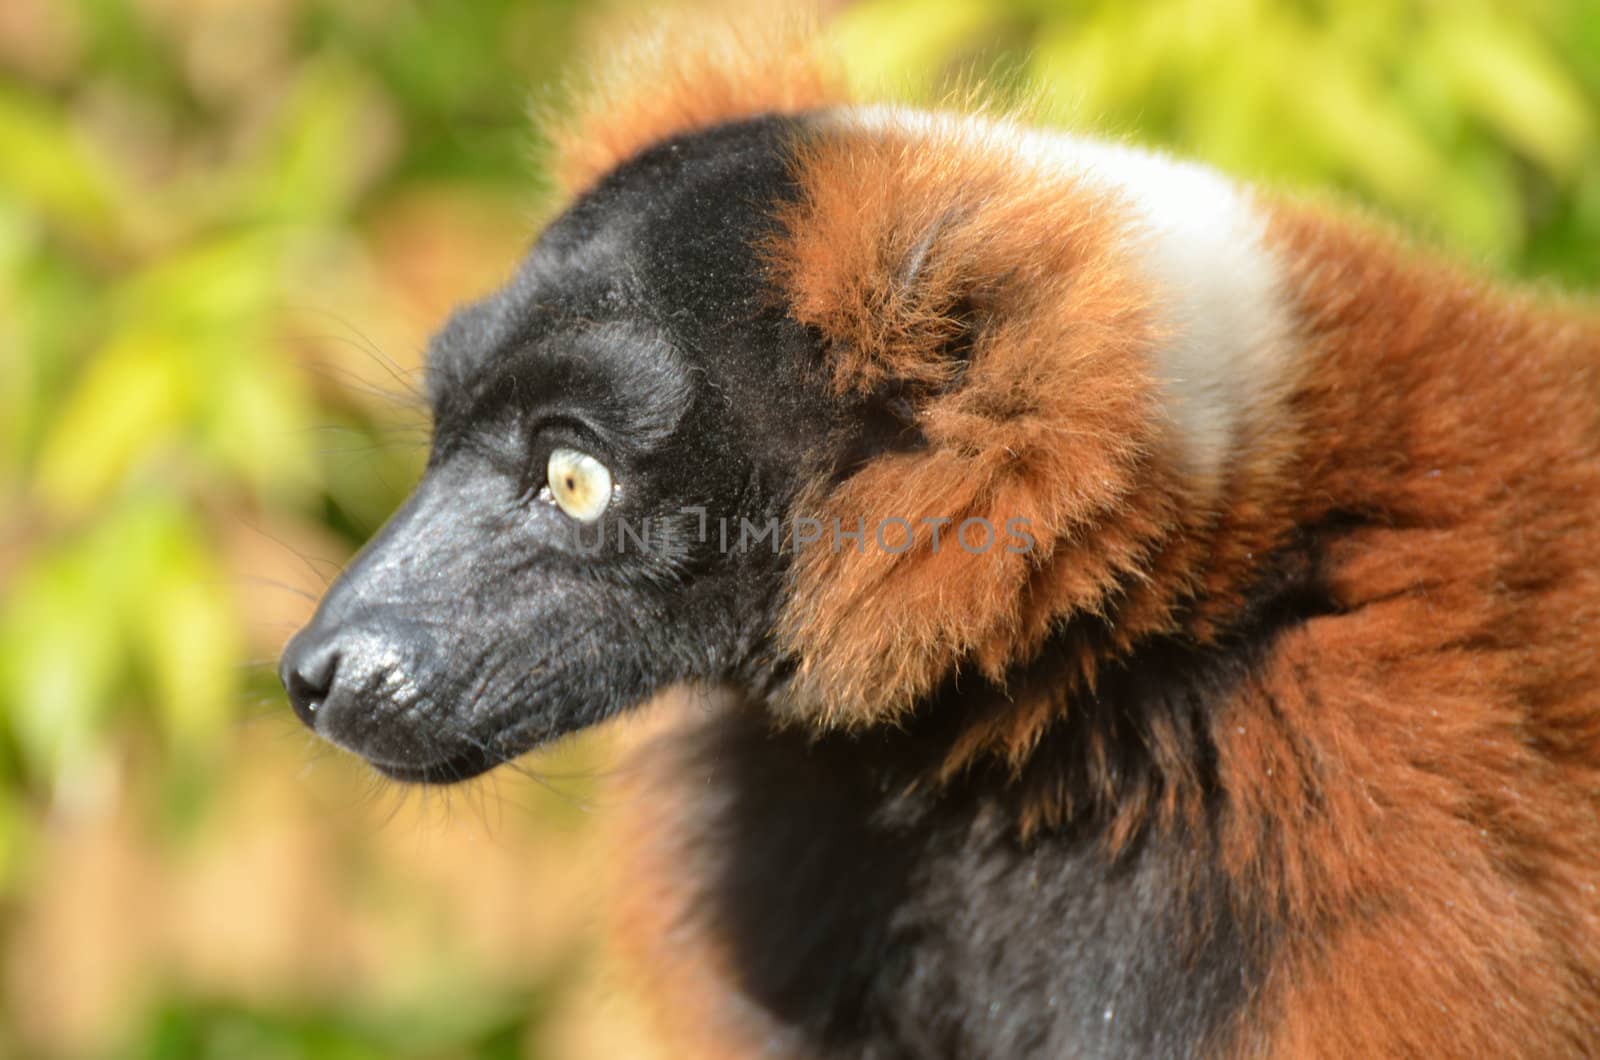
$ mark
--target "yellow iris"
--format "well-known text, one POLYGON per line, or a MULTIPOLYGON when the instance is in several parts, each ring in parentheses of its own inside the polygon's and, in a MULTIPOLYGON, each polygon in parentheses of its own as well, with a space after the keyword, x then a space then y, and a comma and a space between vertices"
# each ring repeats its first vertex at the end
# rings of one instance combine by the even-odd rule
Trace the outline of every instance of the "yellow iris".
POLYGON ((610 501, 612 490, 612 477, 607 467, 591 456, 571 449, 557 448, 551 452, 547 467, 548 486, 555 503, 569 516, 582 522, 592 522, 603 513, 610 501))

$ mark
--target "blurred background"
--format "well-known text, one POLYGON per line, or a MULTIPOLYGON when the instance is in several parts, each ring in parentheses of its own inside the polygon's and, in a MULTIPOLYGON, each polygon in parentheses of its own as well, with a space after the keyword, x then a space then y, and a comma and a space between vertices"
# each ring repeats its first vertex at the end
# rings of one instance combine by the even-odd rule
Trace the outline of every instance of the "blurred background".
MULTIPOLYGON (((405 793, 309 740, 292 720, 272 672, 275 653, 331 576, 403 496, 425 458, 426 418, 415 397, 420 351, 445 312, 502 280, 551 208, 532 112, 556 106, 593 45, 593 13, 574 0, 0 0, 0 1057, 633 1057, 645 1052, 636 1014, 597 943, 610 732, 563 747, 467 789, 405 793)), ((1591 0, 1078 0, 884 0, 844 6, 833 29, 851 75, 868 91, 917 101, 981 79, 1002 95, 1042 92, 1050 120, 1173 149, 1277 186, 1335 191, 1495 273, 1578 291, 1600 283, 1600 5, 1591 0)))

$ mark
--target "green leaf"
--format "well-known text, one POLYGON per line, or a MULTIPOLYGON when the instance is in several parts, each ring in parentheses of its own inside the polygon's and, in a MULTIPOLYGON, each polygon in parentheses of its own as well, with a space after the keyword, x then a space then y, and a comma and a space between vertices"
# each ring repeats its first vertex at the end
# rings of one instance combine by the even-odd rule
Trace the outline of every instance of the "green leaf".
POLYGON ((144 544, 151 557, 146 583, 134 586, 123 617, 132 643, 138 646, 137 663, 151 678, 154 703, 163 732, 177 751, 191 754, 212 745, 228 723, 242 641, 232 603, 224 587, 222 575, 209 558, 207 548, 187 519, 164 512, 144 544))
POLYGON ((0 195, 13 199, 59 227, 92 244, 114 243, 118 236, 118 199, 111 160, 91 148, 64 112, 50 103, 0 85, 0 195))
POLYGON ((1583 91, 1550 50, 1512 18, 1491 19, 1482 15, 1441 19, 1432 24, 1432 47, 1440 69, 1453 83, 1465 106, 1506 140, 1558 177, 1570 180, 1597 143, 1593 100, 1586 100, 1583 91))
POLYGON ((61 410, 45 440, 34 480, 35 491, 48 508, 62 516, 81 515, 116 487, 131 470, 160 443, 173 437, 190 396, 191 381, 176 343, 159 335, 135 334, 115 339, 96 356, 61 410))
POLYGON ((1397 206, 1425 211, 1433 190, 1449 171, 1446 159, 1410 115, 1392 106, 1373 73, 1336 55, 1308 50, 1297 62, 1301 75, 1301 89, 1294 103, 1307 134, 1371 193, 1397 206))
POLYGON ((246 340, 238 344, 234 357, 220 363, 209 379, 206 399, 198 407, 197 443, 201 452, 215 461, 223 477, 238 480, 261 496, 273 496, 280 500, 303 499, 316 491, 318 484, 313 445, 327 445, 326 435, 306 428, 317 415, 300 377, 286 363, 283 351, 267 343, 246 340))
POLYGON ((113 586, 107 585, 92 542, 78 540, 34 561, 7 593, 0 615, 0 706, 29 773, 53 781, 83 765, 98 743, 99 729, 108 714, 108 701, 125 664, 113 586))
POLYGON ((310 64, 282 101, 265 150, 241 176, 242 186, 237 212, 242 217, 293 223, 327 222, 349 212, 361 191, 373 180, 392 154, 397 131, 393 116, 368 80, 347 65, 324 62, 310 64))

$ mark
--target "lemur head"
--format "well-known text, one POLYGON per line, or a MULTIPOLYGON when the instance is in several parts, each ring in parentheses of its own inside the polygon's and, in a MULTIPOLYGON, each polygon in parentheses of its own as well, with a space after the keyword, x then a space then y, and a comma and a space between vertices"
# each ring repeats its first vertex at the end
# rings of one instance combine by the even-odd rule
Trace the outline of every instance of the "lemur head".
POLYGON ((681 684, 729 685, 774 714, 818 725, 869 725, 896 716, 960 673, 1001 684, 1028 664, 1061 625, 1088 616, 1125 640, 1162 627, 1198 586, 1200 548, 1256 406, 1268 398, 1263 365, 1280 333, 1259 232, 1240 196, 1219 177, 1134 152, 1027 134, 1008 122, 846 106, 804 47, 747 47, 704 41, 694 50, 665 42, 620 64, 633 75, 578 123, 563 155, 575 201, 546 229, 505 289, 457 313, 433 341, 427 369, 435 438, 417 491, 347 569, 284 652, 281 675, 302 720, 400 779, 462 779, 681 684))

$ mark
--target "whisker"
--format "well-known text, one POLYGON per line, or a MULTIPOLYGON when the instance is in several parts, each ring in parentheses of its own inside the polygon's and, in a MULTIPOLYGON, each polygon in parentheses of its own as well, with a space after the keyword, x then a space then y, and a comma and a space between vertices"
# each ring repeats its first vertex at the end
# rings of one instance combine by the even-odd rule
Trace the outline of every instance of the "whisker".
POLYGON ((308 571, 320 581, 326 590, 332 579, 315 565, 320 562, 332 567, 336 575, 342 572, 342 564, 327 559, 317 560, 304 553, 285 540, 279 538, 258 525, 246 519, 241 519, 242 525, 284 549, 294 556, 305 566, 308 571))
POLYGON ((260 586, 281 590, 292 594, 313 603, 319 599, 316 595, 302 588, 280 580, 258 575, 240 575, 233 579, 234 583, 260 586))
POLYGON ((308 315, 321 317, 331 322, 343 330, 345 334, 326 334, 319 336, 329 341, 345 342, 364 353, 381 368, 418 404, 425 404, 425 394, 410 372, 399 364, 351 320, 331 310, 303 306, 299 311, 308 315))

